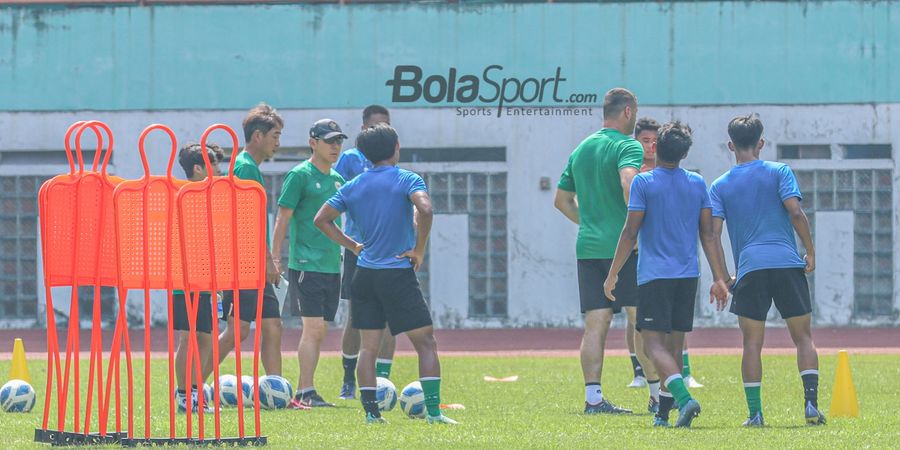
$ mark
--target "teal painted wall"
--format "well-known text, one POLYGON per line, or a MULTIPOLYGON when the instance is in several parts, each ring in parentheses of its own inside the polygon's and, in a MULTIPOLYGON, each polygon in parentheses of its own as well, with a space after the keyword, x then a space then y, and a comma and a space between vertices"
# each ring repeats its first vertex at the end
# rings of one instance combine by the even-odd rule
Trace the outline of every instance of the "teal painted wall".
POLYGON ((170 6, 61 7, 17 6, 0 7, 0 110, 74 110, 243 109, 263 99, 281 108, 357 108, 373 102, 394 106, 445 106, 458 103, 391 103, 391 88, 385 85, 397 64, 421 65, 426 74, 446 74, 450 66, 462 73, 480 74, 491 63, 504 66, 501 77, 552 77, 559 66, 565 79, 559 94, 598 93, 618 84, 632 88, 643 104, 668 105, 875 103, 900 102, 900 25, 900 7, 885 1, 739 2, 680 3, 433 5, 393 4, 370 5, 170 6))

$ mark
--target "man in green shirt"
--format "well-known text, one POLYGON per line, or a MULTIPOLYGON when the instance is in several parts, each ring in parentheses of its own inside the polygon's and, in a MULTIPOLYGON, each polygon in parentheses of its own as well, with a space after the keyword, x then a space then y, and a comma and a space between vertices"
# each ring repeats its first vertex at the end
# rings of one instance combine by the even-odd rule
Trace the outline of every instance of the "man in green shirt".
MULTIPOLYGON (((307 409, 311 407, 331 407, 335 405, 324 400, 314 387, 314 376, 319 357, 321 343, 327 331, 326 321, 333 322, 338 307, 341 283, 341 248, 315 227, 313 220, 319 209, 345 181, 332 167, 339 157, 343 141, 347 138, 336 122, 330 119, 322 119, 314 123, 310 130, 309 144, 312 150, 311 158, 295 167, 286 175, 278 202, 279 208, 275 224, 273 255, 281 255, 281 248, 290 223, 290 250, 287 265, 290 297, 299 303, 303 327, 298 349, 300 372, 298 388, 291 404, 292 409, 307 409)), ((275 256, 275 263, 279 274, 285 267, 279 257, 275 256)))
MULTIPOLYGON (((242 179, 255 181, 265 188, 261 171, 258 166, 265 160, 272 158, 280 145, 280 139, 283 127, 283 120, 274 108, 262 103, 249 111, 242 124, 245 138, 245 149, 235 158, 234 175, 242 179)), ((279 283, 280 277, 269 250, 270 238, 268 231, 268 215, 266 210, 267 231, 266 236, 266 285, 264 289, 262 312, 261 334, 261 360, 267 375, 281 375, 281 347, 282 325, 279 305, 273 286, 279 283)), ((226 330, 219 336, 220 364, 229 354, 235 343, 233 290, 225 290, 223 294, 222 307, 223 315, 222 319, 227 321, 226 330)), ((240 335, 242 342, 250 336, 250 324, 256 317, 258 293, 256 289, 240 290, 240 335)))
POLYGON ((586 138, 572 153, 558 184, 555 205, 568 219, 579 225, 576 247, 577 267, 581 309, 584 316, 585 329, 581 346, 581 362, 585 385, 585 414, 607 413, 622 414, 632 411, 617 407, 603 397, 600 383, 606 337, 614 311, 624 307, 635 307, 637 303, 637 257, 633 253, 619 274, 615 303, 606 298, 603 288, 625 220, 630 186, 642 163, 643 149, 640 143, 631 137, 636 123, 637 99, 631 92, 623 88, 614 88, 606 93, 603 106, 604 120, 602 129, 586 138))

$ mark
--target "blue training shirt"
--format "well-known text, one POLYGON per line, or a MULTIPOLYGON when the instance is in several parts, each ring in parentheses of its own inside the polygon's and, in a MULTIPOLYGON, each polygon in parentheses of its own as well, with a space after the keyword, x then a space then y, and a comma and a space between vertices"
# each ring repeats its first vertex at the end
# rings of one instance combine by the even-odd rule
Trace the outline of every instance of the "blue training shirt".
POLYGON ((409 199, 410 195, 418 191, 427 191, 424 180, 415 173, 392 166, 380 166, 368 170, 344 185, 327 201, 328 205, 341 212, 345 212, 356 224, 360 236, 359 240, 364 246, 356 264, 360 267, 376 269, 412 268, 409 258, 397 258, 397 256, 415 247, 415 232, 413 224, 413 205, 409 199))
MULTIPOLYGON (((343 177, 345 181, 349 181, 366 171, 373 168, 373 164, 356 148, 352 148, 342 152, 334 166, 334 170, 343 177)), ((359 241, 360 236, 354 221, 348 216, 346 219, 344 229, 345 233, 353 239, 359 241)))
POLYGON ((651 171, 637 174, 632 182, 628 207, 628 211, 644 211, 644 218, 639 232, 638 273, 638 284, 642 285, 657 279, 699 278, 698 247, 699 225, 701 209, 711 207, 704 179, 699 174, 679 168, 657 167, 651 171))
POLYGON ((712 215, 726 220, 737 274, 736 286, 744 275, 755 270, 778 268, 801 268, 806 266, 799 254, 791 221, 783 202, 792 197, 802 198, 796 179, 789 166, 782 163, 758 160, 735 166, 716 180, 710 188, 710 196, 713 208, 712 215))

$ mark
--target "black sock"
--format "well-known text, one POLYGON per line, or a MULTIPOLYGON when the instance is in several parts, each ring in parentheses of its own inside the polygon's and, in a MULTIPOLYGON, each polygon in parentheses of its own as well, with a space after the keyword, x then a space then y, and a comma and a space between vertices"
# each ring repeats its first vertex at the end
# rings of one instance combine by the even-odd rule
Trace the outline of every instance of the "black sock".
POLYGON ((674 404, 674 397, 661 394, 659 400, 659 410, 656 416, 666 421, 670 420, 669 419, 669 414, 674 404))
POLYGON ((382 417, 378 408, 378 403, 376 397, 376 388, 360 388, 361 400, 365 412, 371 414, 375 417, 382 417))
POLYGON ((636 355, 635 354, 631 354, 630 356, 633 367, 634 373, 634 377, 645 377, 645 375, 639 361, 638 360, 636 355))
POLYGON ((817 370, 809 370, 801 372, 801 377, 804 389, 804 410, 807 403, 811 403, 818 410, 817 400, 818 382, 819 375, 817 370))
POLYGON ((177 390, 176 390, 178 394, 186 395, 186 389, 182 388, 177 388, 177 390))
POLYGON ((358 357, 348 358, 344 355, 342 358, 342 363, 344 371, 344 376, 343 383, 356 383, 355 374, 357 363, 358 357))

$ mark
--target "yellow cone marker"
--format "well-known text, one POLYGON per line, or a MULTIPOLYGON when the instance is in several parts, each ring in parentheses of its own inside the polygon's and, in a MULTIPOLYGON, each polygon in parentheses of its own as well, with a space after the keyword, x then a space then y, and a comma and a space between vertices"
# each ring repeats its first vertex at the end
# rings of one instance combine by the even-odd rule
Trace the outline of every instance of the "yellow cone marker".
POLYGON ((860 412, 856 391, 853 383, 852 376, 848 354, 846 350, 840 350, 838 354, 838 363, 836 371, 835 383, 833 387, 831 407, 829 413, 830 417, 858 417, 860 412))
POLYGON ((30 374, 28 368, 25 353, 24 345, 22 339, 16 338, 14 341, 12 364, 10 379, 17 379, 25 381, 31 384, 30 374))

